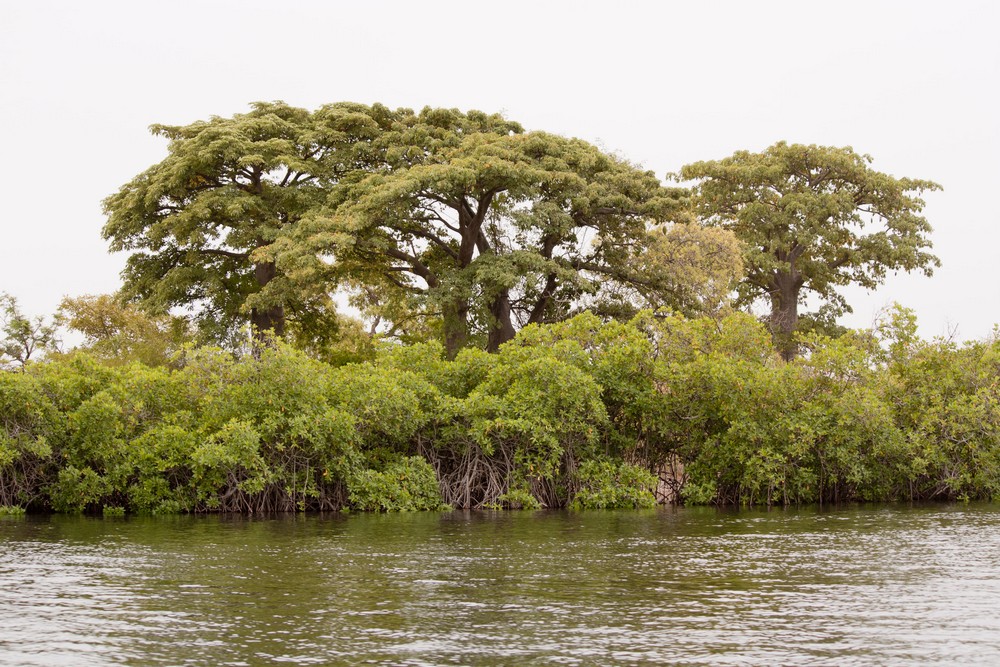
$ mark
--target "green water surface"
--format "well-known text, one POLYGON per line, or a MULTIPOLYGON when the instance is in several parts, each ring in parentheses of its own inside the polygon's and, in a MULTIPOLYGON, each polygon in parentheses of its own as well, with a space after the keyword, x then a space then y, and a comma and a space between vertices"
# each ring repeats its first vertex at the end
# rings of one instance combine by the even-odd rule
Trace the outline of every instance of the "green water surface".
POLYGON ((724 511, 698 508, 635 512, 441 513, 253 518, 209 516, 101 518, 77 517, 8 517, 0 520, 0 665, 257 665, 272 664, 503 665, 714 664, 723 665, 1000 664, 1000 505, 724 511))

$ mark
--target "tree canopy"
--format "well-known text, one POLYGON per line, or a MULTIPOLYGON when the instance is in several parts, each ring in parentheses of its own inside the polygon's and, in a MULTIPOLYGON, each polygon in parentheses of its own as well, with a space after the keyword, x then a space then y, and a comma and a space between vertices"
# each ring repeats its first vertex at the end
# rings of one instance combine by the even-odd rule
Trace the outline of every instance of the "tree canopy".
POLYGON ((170 140, 167 157, 135 178, 103 202, 108 219, 102 233, 114 251, 131 251, 124 274, 123 293, 158 311, 183 305, 195 310, 200 330, 221 338, 248 321, 259 331, 283 333, 286 318, 296 318, 305 326, 330 309, 327 293, 309 293, 294 286, 287 270, 274 264, 265 251, 271 244, 290 232, 305 214, 324 201, 331 187, 346 173, 365 163, 365 142, 373 138, 391 114, 387 109, 346 103, 327 105, 313 112, 276 102, 253 104, 251 112, 179 126, 153 125, 151 131, 170 140))
POLYGON ((560 320, 586 305, 610 316, 629 317, 641 307, 668 306, 691 314, 714 309, 740 269, 738 252, 731 236, 681 224, 690 217, 686 189, 666 187, 653 175, 583 141, 525 129, 500 115, 428 107, 418 113, 349 103, 331 104, 312 112, 279 103, 256 103, 250 113, 178 126, 154 125, 152 131, 170 139, 167 157, 105 199, 105 236, 115 251, 129 251, 123 295, 158 313, 180 305, 193 311, 201 334, 220 342, 248 321, 256 331, 284 335, 287 321, 297 340, 324 341, 339 324, 332 296, 340 285, 354 289, 355 304, 394 334, 440 335, 451 354, 473 342, 494 351, 525 324, 560 320))
POLYGON ((668 224, 686 217, 686 190, 664 187, 652 173, 642 170, 583 141, 541 132, 524 132, 520 126, 497 115, 428 108, 397 122, 373 143, 386 168, 343 181, 331 193, 325 214, 300 227, 298 237, 282 240, 278 259, 331 253, 344 278, 363 287, 368 306, 383 306, 378 314, 396 322, 421 316, 438 321, 448 353, 453 355, 476 335, 490 351, 511 338, 521 325, 561 320, 587 301, 617 312, 655 305, 695 309, 714 297, 705 285, 728 285, 739 271, 738 252, 730 237, 688 226, 677 232, 668 224))
POLYGON ((58 323, 45 324, 43 316, 32 318, 23 313, 15 297, 5 293, 0 293, 0 368, 15 367, 23 370, 30 361, 58 344, 58 323))
POLYGON ((769 300, 771 330, 786 359, 795 355, 792 336, 798 325, 798 308, 809 291, 824 301, 826 314, 838 315, 851 309, 835 288, 851 284, 873 289, 882 283, 888 271, 920 270, 929 276, 939 260, 928 251, 930 226, 921 213, 924 203, 917 195, 940 187, 931 181, 893 177, 870 168, 872 158, 847 148, 778 143, 758 154, 742 150, 723 160, 699 162, 682 167, 680 177, 699 180, 695 190, 697 211, 706 223, 730 230, 742 241, 747 274, 737 289, 744 305, 761 298, 769 300))
POLYGON ((167 315, 151 315, 138 308, 135 304, 125 303, 111 295, 85 295, 78 297, 64 299, 60 305, 57 319, 68 329, 83 335, 84 339, 80 347, 96 358, 109 365, 125 364, 137 361, 149 366, 166 365, 185 343, 190 342, 190 329, 185 318, 167 315))

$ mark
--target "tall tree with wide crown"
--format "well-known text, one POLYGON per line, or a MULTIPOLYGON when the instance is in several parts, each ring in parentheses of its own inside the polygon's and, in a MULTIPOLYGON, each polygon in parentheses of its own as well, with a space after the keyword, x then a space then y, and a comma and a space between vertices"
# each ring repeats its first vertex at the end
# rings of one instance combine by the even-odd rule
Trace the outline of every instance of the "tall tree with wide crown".
POLYGON ((429 108, 398 121, 373 143, 386 168, 344 180, 332 190, 326 213, 309 220, 278 248, 277 256, 294 263, 297 256, 330 253, 347 279, 376 290, 383 301, 405 305, 405 313, 388 313, 389 320, 419 311, 438 321, 447 352, 453 355, 476 335, 491 352, 513 337, 518 326, 561 319, 586 300, 626 295, 654 305, 695 304, 698 290, 691 287, 691 277, 727 284, 738 271, 738 251, 730 236, 686 226, 686 234, 670 233, 671 223, 687 217, 687 190, 666 187, 653 175, 584 141, 541 132, 524 132, 521 126, 498 115, 429 108), (681 253, 686 261, 652 268, 649 252, 667 261, 671 243, 705 251, 681 253))
POLYGON ((746 276, 738 286, 739 295, 746 305, 763 298, 770 304, 770 328, 783 358, 791 360, 796 354, 795 333, 799 323, 799 307, 808 292, 818 296, 835 316, 851 309, 835 288, 853 284, 872 289, 882 284, 888 271, 921 271, 928 275, 941 263, 929 250, 931 226, 921 214, 925 202, 917 195, 940 187, 927 180, 897 178, 870 168, 872 158, 847 148, 778 143, 759 153, 740 151, 722 160, 699 162, 682 167, 679 178, 698 181, 695 190, 696 209, 704 223, 732 231, 743 243, 746 276))

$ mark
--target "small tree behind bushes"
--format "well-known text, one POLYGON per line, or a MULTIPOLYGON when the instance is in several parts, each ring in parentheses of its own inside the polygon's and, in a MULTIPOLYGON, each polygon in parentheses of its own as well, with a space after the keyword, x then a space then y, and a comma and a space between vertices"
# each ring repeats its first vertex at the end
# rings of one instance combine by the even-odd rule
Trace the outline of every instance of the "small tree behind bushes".
POLYGON ((642 313, 629 322, 605 322, 588 313, 557 324, 527 326, 496 354, 468 348, 451 360, 440 342, 392 347, 375 353, 373 361, 334 367, 281 344, 241 358, 216 348, 185 348, 167 365, 110 363, 84 351, 54 356, 16 371, 0 371, 0 505, 71 512, 89 511, 161 513, 182 511, 413 510, 441 508, 646 507, 653 502, 655 484, 668 484, 683 503, 775 505, 822 502, 996 498, 1000 493, 1000 343, 996 338, 967 344, 917 339, 912 313, 896 308, 874 331, 852 332, 835 339, 812 335, 801 340, 802 355, 790 364, 779 359, 765 325, 740 312, 718 320, 642 313))
POLYGON ((49 350, 58 346, 58 327, 56 323, 45 324, 43 317, 32 318, 25 315, 14 297, 6 293, 0 293, 0 369, 23 369, 29 362, 37 359, 49 350))

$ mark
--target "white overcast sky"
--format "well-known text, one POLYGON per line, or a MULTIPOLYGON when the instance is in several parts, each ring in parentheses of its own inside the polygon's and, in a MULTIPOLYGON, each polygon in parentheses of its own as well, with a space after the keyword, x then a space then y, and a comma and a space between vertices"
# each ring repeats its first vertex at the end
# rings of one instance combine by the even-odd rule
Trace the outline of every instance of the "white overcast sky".
POLYGON ((935 251, 944 265, 932 276, 892 275, 878 292, 847 291, 856 312, 845 323, 863 328, 885 304, 895 300, 917 311, 924 337, 956 332, 960 340, 985 337, 1000 318, 1000 3, 989 1, 661 2, 471 2, 198 1, 0 0, 0 290, 15 295, 29 314, 51 314, 63 297, 116 291, 125 256, 109 254, 100 234, 104 222, 100 201, 166 154, 166 142, 148 134, 151 123, 179 124, 246 111, 251 100, 281 100, 308 108, 344 100, 418 108, 428 105, 502 112, 527 127, 586 139, 664 175, 691 161, 722 158, 739 149, 761 150, 778 140, 852 147, 875 158, 874 167, 889 174, 935 180, 945 189, 925 196, 935 251))

